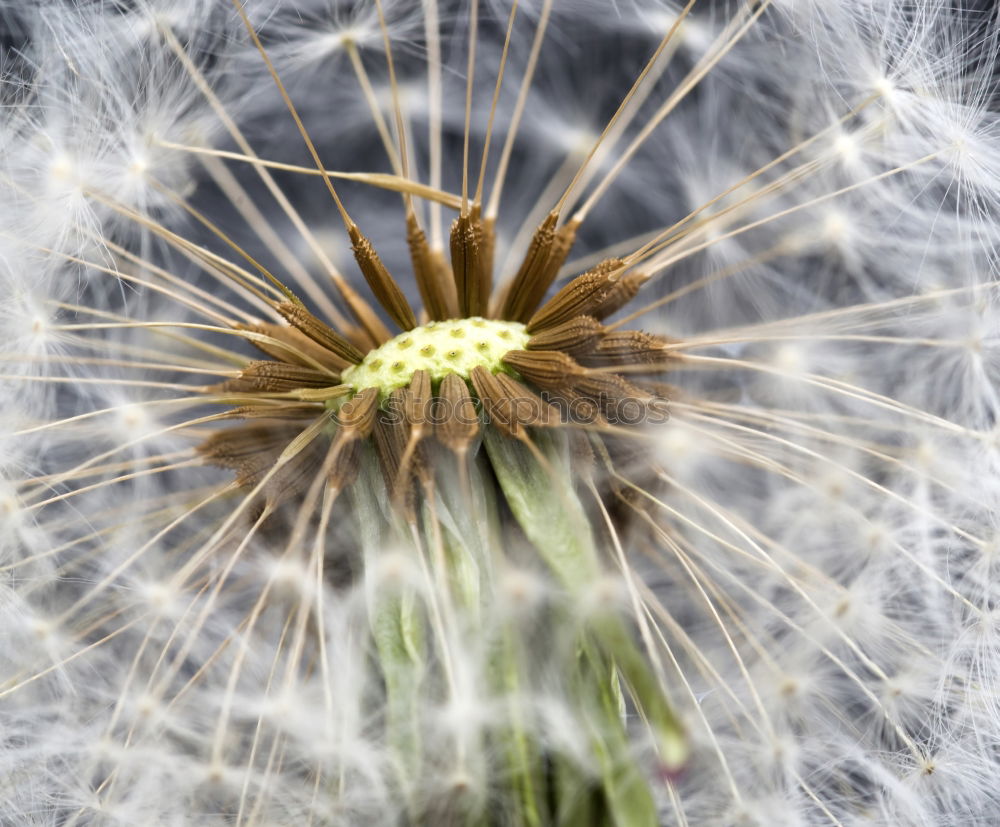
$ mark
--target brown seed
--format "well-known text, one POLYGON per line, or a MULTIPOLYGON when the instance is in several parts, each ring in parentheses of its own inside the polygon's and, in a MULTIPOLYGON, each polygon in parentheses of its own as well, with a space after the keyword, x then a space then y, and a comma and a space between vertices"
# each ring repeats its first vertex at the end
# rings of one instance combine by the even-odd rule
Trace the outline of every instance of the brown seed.
POLYGON ((388 485, 392 486, 400 470, 400 464, 408 439, 408 427, 400 412, 405 408, 404 389, 397 389, 390 394, 385 409, 378 412, 373 433, 375 445, 388 485))
POLYGON ((571 388, 560 389, 558 396, 553 399, 553 403, 562 411, 563 420, 569 424, 602 426, 608 424, 603 414, 601 406, 594 399, 571 388))
POLYGON ((435 435, 440 442, 458 455, 464 455, 479 432, 480 424, 475 405, 465 381, 455 374, 447 374, 440 384, 438 405, 435 411, 435 435))
POLYGON ((470 376, 473 386, 480 400, 485 421, 507 435, 516 437, 521 435, 514 420, 512 421, 504 389, 497 381, 495 376, 482 366, 477 366, 471 371, 470 376))
POLYGON ((422 430, 429 420, 430 410, 433 395, 429 372, 422 370, 417 370, 413 375, 404 395, 404 406, 403 413, 408 423, 412 428, 422 430))
POLYGON ((259 403, 245 405, 233 408, 228 413, 230 417, 241 419, 259 419, 290 420, 311 419, 323 414, 325 410, 322 405, 304 403, 276 404, 259 403))
POLYGON ((216 432, 202 442, 196 449, 209 463, 232 469, 237 469, 251 458, 274 451, 279 453, 299 432, 295 428, 274 423, 256 423, 245 425, 240 425, 216 432))
POLYGON ((629 382, 619 375, 603 372, 591 371, 575 378, 572 384, 573 389, 592 398, 602 401, 632 398, 639 399, 648 399, 650 395, 646 392, 629 382))
POLYGON ((532 298, 537 291, 534 287, 545 274, 545 270, 555 243, 558 213, 551 211, 536 229, 524 258, 506 296, 500 311, 501 318, 517 321, 523 321, 533 312, 545 291, 543 289, 537 299, 532 304, 532 298))
POLYGON ((471 380, 482 404, 487 423, 497 428, 501 433, 520 439, 525 438, 524 428, 530 426, 553 425, 559 422, 559 413, 521 383, 504 374, 494 375, 479 365, 471 373, 471 380))
POLYGON ((378 411, 379 393, 377 388, 366 388, 340 407, 335 418, 339 425, 332 441, 328 458, 329 467, 328 478, 331 486, 337 490, 342 490, 355 480, 360 466, 362 443, 373 431, 378 411))
POLYGON ((309 389, 305 388, 297 389, 290 394, 302 402, 312 402, 327 403, 333 400, 346 396, 350 396, 354 390, 349 385, 341 384, 317 389, 309 389))
MULTIPOLYGON (((274 467, 282 452, 301 432, 300 428, 279 422, 236 426, 216 433, 196 448, 208 463, 235 471, 237 485, 251 488, 259 484, 274 467)), ((311 444, 277 470, 265 487, 264 496, 269 505, 273 506, 303 490, 303 482, 307 483, 318 462, 317 450, 311 444)))
POLYGON ((478 207, 474 206, 470 213, 458 216, 451 227, 450 244, 452 267, 459 308, 459 316, 480 316, 486 314, 489 295, 489 275, 485 273, 485 263, 483 259, 483 247, 484 233, 478 207))
POLYGON ((406 442, 397 474, 397 484, 414 475, 429 478, 429 469, 422 440, 427 436, 430 429, 431 406, 433 401, 432 387, 429 372, 422 370, 414 372, 409 385, 392 396, 390 402, 397 398, 401 398, 402 404, 403 431, 406 435, 406 442))
POLYGON ((312 368, 315 362, 338 374, 351 363, 308 337, 296 328, 277 324, 264 323, 253 325, 237 325, 237 329, 260 334, 275 340, 281 344, 250 339, 253 345, 273 359, 312 368))
POLYGON ((503 362, 514 369, 532 384, 544 389, 560 389, 570 386, 575 378, 583 372, 580 366, 571 356, 559 351, 512 351, 503 356, 503 362))
POLYGON ((591 316, 578 316, 560 324, 546 329, 532 336, 527 345, 527 350, 551 350, 562 351, 574 356, 588 352, 593 349, 604 330, 604 326, 591 316))
POLYGON ((560 424, 560 412, 523 384, 500 372, 495 377, 498 383, 503 389, 507 396, 512 420, 522 427, 529 427, 554 426, 560 424))
POLYGON ((573 385, 573 390, 592 400, 600 407, 603 418, 610 425, 633 426, 648 420, 649 415, 654 413, 659 417, 662 411, 650 409, 658 407, 662 401, 657 399, 645 390, 615 374, 593 371, 578 378, 573 385))
POLYGON ((407 300, 397 284, 381 261, 369 239, 362 234, 355 224, 351 223, 348 231, 356 261, 376 299, 394 321, 404 330, 409 330, 417 326, 416 318, 407 300))
POLYGON ((350 364, 358 364, 363 360, 364 354, 345 339, 337 334, 327 325, 301 306, 288 302, 278 304, 275 308, 292 326, 300 331, 307 337, 343 360, 350 364))
POLYGON ((239 377, 222 383, 215 388, 224 393, 285 393, 303 388, 321 388, 337 384, 337 381, 328 374, 307 367, 274 361, 252 361, 242 370, 239 377))
POLYGON ((406 390, 398 389, 390 394, 387 409, 379 411, 374 432, 374 441, 376 452, 379 457, 386 484, 394 501, 407 513, 407 518, 412 520, 415 509, 416 481, 418 477, 426 475, 427 470, 419 451, 410 449, 410 429, 404 417, 397 413, 406 409, 406 390))
POLYGON ((370 435, 374 426, 378 409, 379 393, 378 388, 365 388, 342 406, 337 413, 336 420, 340 427, 338 432, 347 430, 354 439, 364 439, 370 435))
POLYGON ((590 270, 575 278, 555 294, 528 322, 527 329, 531 334, 563 323, 577 316, 589 315, 603 304, 620 280, 624 264, 621 259, 611 258, 603 261, 590 270))
POLYGON ((454 280, 442 257, 431 249, 424 232, 420 227, 416 215, 410 211, 407 217, 407 237, 415 278, 424 305, 431 320, 444 320, 455 318, 458 314, 454 280))
POLYGON ((542 275, 532 287, 530 294, 530 305, 524 315, 528 316, 536 309, 555 280, 569 253, 574 243, 580 222, 576 219, 572 219, 558 229, 547 261, 542 275))
POLYGON ((623 275, 601 304, 593 309, 592 315, 602 320, 610 316, 622 308, 635 297, 641 287, 649 280, 649 276, 640 272, 631 272, 623 275))
POLYGON ((613 366, 642 364, 663 365, 672 358, 666 348, 668 341, 661 337, 640 331, 614 331, 603 336, 593 351, 580 357, 581 363, 591 366, 613 366))

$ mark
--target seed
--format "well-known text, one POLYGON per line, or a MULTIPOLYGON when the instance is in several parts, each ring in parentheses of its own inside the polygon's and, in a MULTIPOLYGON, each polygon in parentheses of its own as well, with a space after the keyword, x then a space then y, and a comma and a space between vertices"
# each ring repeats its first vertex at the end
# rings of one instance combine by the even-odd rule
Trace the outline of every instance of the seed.
POLYGON ((417 326, 416 319, 408 302, 397 284, 381 261, 370 241, 363 235, 353 222, 348 229, 354 255, 360 269, 374 295, 384 309, 403 330, 409 330, 417 326))
POLYGON ((590 270, 575 278, 559 291, 529 320, 527 327, 531 334, 558 325, 577 316, 589 315, 601 307, 611 294, 619 280, 625 263, 619 258, 611 258, 603 261, 590 270))

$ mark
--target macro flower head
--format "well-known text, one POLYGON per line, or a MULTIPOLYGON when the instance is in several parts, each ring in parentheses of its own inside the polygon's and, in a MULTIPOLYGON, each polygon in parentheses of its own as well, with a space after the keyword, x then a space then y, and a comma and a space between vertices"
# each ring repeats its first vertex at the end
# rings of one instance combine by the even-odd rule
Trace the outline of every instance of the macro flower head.
POLYGON ((988 4, 884 1, 546 0, 133 0, 0 2, 0 285, 0 391, 0 821, 13 824, 988 825, 995 816, 1000 722, 997 619, 998 331, 996 251, 1000 200, 996 14, 988 4))

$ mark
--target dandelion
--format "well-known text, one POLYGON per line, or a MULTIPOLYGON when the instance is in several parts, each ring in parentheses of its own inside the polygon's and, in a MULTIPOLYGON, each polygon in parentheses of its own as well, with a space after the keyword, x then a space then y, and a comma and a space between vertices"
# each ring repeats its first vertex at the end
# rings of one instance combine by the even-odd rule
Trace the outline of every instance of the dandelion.
POLYGON ((685 3, 487 2, 101 0, 86 4, 8 2, 0 13, 4 41, 1 259, 3 344, 0 485, 2 820, 14 824, 987 824, 997 808, 997 413, 996 12, 934 1, 685 3))

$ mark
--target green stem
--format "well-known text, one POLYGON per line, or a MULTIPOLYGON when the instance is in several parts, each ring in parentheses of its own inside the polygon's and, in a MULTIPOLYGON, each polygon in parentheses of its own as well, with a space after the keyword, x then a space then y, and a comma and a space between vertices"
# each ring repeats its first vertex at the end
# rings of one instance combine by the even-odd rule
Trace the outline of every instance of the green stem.
MULTIPOLYGON (((667 770, 677 770, 687 757, 685 735, 652 668, 618 616, 606 613, 588 618, 581 649, 580 689, 598 720, 591 740, 602 770, 607 804, 620 825, 655 824, 655 806, 647 784, 631 758, 627 733, 619 705, 619 678, 626 684, 630 696, 653 731, 661 762, 667 770)), ((507 502, 523 531, 567 590, 571 600, 580 598, 601 578, 601 566, 586 513, 571 483, 574 478, 565 444, 548 432, 535 433, 535 450, 488 427, 484 431, 484 444, 507 502)))
MULTIPOLYGON (((461 570, 473 564, 479 578, 472 589, 467 575, 454 578, 464 604, 480 618, 481 601, 495 597, 494 568, 504 562, 496 558, 502 549, 496 509, 490 505, 495 500, 485 496, 486 487, 493 484, 481 472, 477 462, 470 462, 465 469, 465 478, 446 467, 440 476, 439 516, 449 560, 461 570)), ((515 823, 538 827, 542 825, 536 788, 541 761, 528 736, 520 701, 522 663, 517 648, 516 629, 505 623, 498 640, 492 642, 491 670, 495 684, 507 701, 508 715, 506 730, 500 737, 506 768, 505 776, 517 797, 515 823)))

